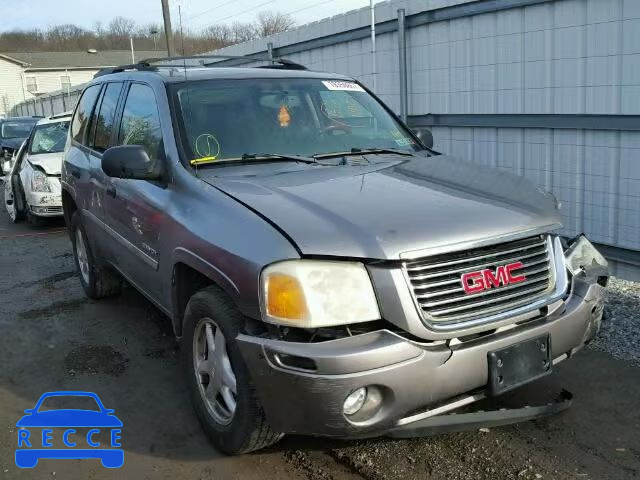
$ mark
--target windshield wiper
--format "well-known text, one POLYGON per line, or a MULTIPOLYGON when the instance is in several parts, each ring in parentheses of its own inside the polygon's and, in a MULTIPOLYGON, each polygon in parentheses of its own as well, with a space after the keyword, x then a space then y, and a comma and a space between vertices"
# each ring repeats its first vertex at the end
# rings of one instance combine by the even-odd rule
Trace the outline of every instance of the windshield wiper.
POLYGON ((319 154, 313 155, 313 158, 318 159, 332 158, 336 157, 349 156, 353 156, 367 154, 395 154, 405 156, 414 156, 411 152, 396 149, 386 148, 371 148, 367 149, 353 148, 349 151, 339 152, 335 152, 323 154, 319 154))
POLYGON ((275 154, 268 153, 250 154, 242 154, 242 156, 222 159, 218 160, 213 158, 197 159, 191 161, 191 165, 202 165, 223 164, 235 162, 249 162, 267 160, 273 160, 297 162, 310 163, 317 163, 316 159, 309 157, 293 155, 275 154))

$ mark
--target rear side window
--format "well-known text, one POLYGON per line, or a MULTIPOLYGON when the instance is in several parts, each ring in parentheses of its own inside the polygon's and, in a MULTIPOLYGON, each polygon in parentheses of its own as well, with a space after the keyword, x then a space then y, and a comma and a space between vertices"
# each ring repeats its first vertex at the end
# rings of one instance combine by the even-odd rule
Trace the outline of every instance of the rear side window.
POLYGON ((84 143, 84 139, 88 124, 101 87, 101 85, 93 85, 85 90, 80 100, 72 121, 71 134, 74 140, 80 143, 84 143))
POLYGON ((110 143, 114 124, 116 109, 122 87, 122 83, 119 82, 115 83, 108 83, 103 96, 95 122, 95 135, 92 147, 99 152, 103 152, 111 146, 110 143))
POLYGON ((144 147, 150 159, 156 160, 162 157, 162 140, 160 123, 155 96, 152 89, 146 85, 138 84, 132 84, 128 93, 123 112, 118 141, 118 145, 140 145, 144 147))

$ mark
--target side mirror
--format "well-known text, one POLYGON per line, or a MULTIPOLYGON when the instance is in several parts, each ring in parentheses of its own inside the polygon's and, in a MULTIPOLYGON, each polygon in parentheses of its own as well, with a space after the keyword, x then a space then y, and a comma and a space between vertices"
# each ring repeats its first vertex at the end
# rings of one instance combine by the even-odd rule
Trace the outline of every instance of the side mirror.
POLYGON ((433 148, 434 143, 433 136, 431 130, 425 127, 417 127, 412 130, 422 143, 425 146, 430 149, 433 148))
POLYGON ((10 160, 6 160, 3 162, 3 166, 2 171, 5 175, 8 175, 10 173, 12 166, 11 162, 10 160))
POLYGON ((158 161, 152 161, 143 146, 138 145, 123 145, 109 148, 103 153, 101 165, 106 175, 117 178, 157 181, 162 179, 161 163, 158 161))

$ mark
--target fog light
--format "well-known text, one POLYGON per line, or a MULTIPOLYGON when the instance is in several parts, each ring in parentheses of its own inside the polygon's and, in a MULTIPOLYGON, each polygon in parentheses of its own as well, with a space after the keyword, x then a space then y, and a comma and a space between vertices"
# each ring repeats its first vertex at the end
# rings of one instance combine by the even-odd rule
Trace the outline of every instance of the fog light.
POLYGON ((361 409, 364 404, 367 397, 367 387, 361 387, 350 394, 346 398, 343 405, 343 410, 344 414, 349 415, 353 415, 361 409))

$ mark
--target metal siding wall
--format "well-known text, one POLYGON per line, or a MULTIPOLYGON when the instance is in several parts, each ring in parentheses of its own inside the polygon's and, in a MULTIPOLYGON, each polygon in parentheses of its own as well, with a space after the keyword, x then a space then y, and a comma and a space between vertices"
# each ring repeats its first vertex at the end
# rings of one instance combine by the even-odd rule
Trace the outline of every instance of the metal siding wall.
MULTIPOLYGON (((409 115, 484 114, 534 114, 569 115, 577 114, 640 115, 640 0, 551 0, 538 2, 522 0, 498 0, 491 2, 465 0, 394 0, 376 4, 376 21, 386 23, 387 32, 377 35, 377 94, 398 113, 400 106, 399 90, 398 32, 389 30, 399 8, 405 8, 408 15, 446 7, 467 9, 457 18, 418 25, 407 30, 409 115), (513 8, 470 15, 467 8, 494 9, 496 4, 513 8)), ((511 171, 549 189, 562 201, 566 236, 586 232, 594 241, 636 252, 640 251, 640 131, 592 130, 569 128, 462 127, 453 125, 433 127, 436 149, 488 166, 511 171)), ((317 22, 275 36, 229 47, 213 53, 248 55, 267 51, 267 42, 272 42, 276 52, 285 46, 290 52, 286 56, 313 69, 346 73, 373 87, 369 37, 349 34, 368 27, 369 10, 365 8, 317 22), (316 44, 303 51, 300 42, 311 41, 316 44), (331 41, 337 33, 346 41, 331 41)), ((613 270, 625 278, 640 279, 640 265, 612 261, 613 270)), ((66 101, 70 111, 80 91, 74 91, 66 101)), ((63 107, 61 102, 54 102, 56 110, 63 107)), ((32 102, 25 106, 33 111, 32 102)))
MULTIPOLYGON (((411 114, 481 113, 624 114, 640 115, 640 0, 564 0, 431 24, 410 30, 411 114)), ((640 132, 597 130, 440 127, 433 130, 438 149, 475 162, 508 170, 526 177, 552 191, 562 202, 565 221, 564 233, 571 236, 584 231, 596 242, 640 251, 640 132)))

